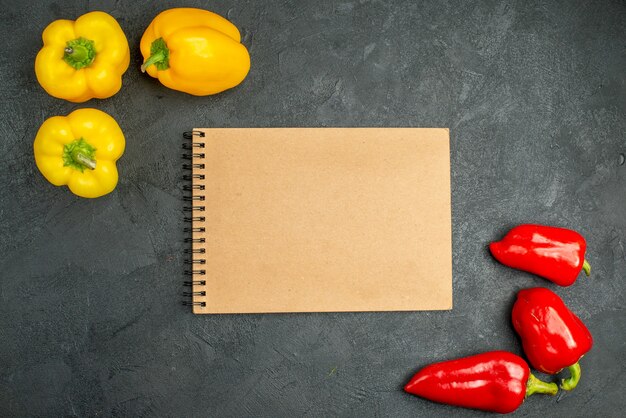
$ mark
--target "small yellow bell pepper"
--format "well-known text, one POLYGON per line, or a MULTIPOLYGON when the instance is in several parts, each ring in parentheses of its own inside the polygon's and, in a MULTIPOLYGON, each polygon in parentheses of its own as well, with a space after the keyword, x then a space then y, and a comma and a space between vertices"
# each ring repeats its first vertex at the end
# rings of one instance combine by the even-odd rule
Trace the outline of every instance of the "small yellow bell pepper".
POLYGON ((57 186, 67 185, 74 194, 87 198, 96 198, 113 191, 118 181, 118 173, 115 162, 121 157, 125 148, 125 140, 122 130, 113 118, 100 110, 87 108, 75 110, 66 117, 55 116, 48 119, 41 125, 34 142, 34 154, 37 167, 49 182, 57 186))
POLYGON ((122 76, 129 66, 130 56, 128 42, 124 33, 116 20, 105 12, 95 11, 80 16, 76 21, 64 20, 56 20, 46 27, 42 36, 44 45, 37 55, 35 62, 35 72, 40 85, 52 96, 74 102, 83 102, 93 98, 109 98, 120 90, 122 83, 122 76))
POLYGON ((166 87, 199 96, 215 94, 234 87, 243 81, 250 69, 250 59, 247 49, 241 42, 239 30, 228 20, 210 11, 191 8, 173 8, 160 13, 150 24, 143 35, 140 44, 140 49, 145 60, 141 68, 142 72, 147 71, 150 76, 157 78, 166 87))

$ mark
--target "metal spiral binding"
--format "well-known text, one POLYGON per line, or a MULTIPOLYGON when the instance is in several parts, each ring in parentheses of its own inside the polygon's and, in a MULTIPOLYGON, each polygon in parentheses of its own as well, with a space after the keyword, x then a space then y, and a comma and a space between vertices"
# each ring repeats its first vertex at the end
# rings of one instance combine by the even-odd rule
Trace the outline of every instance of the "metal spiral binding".
MULTIPOLYGON (((192 172, 183 176, 183 180, 192 183, 183 186, 183 191, 193 193, 182 197, 184 202, 194 202, 189 206, 182 207, 185 212, 189 212, 189 216, 185 216, 184 222, 192 225, 191 227, 185 227, 184 232, 191 235, 195 232, 205 232, 205 227, 193 227, 194 223, 205 221, 205 216, 196 216, 193 212, 201 212, 205 211, 205 207, 201 204, 206 198, 202 195, 192 195, 196 190, 200 191, 205 190, 205 186, 193 184, 194 180, 202 180, 206 177, 202 174, 194 174, 193 169, 205 169, 205 164, 196 162, 205 158, 205 154, 197 150, 205 147, 204 143, 193 141, 195 137, 205 137, 204 132, 198 131, 189 131, 183 133, 183 137, 191 142, 183 143, 182 149, 192 152, 183 153, 181 158, 193 162, 183 164, 183 169, 192 172)), ((195 266, 201 266, 206 264, 205 258, 200 258, 199 254, 205 254, 206 249, 195 249, 191 247, 185 249, 184 253, 188 255, 184 262, 189 268, 183 273, 190 278, 184 282, 184 286, 192 290, 183 292, 182 296, 186 298, 182 304, 186 306, 206 306, 206 302, 193 300, 197 296, 206 296, 206 290, 198 290, 198 287, 206 285, 206 281, 199 279, 199 276, 206 276, 206 270, 195 266)), ((184 239, 184 242, 191 245, 194 243, 204 243, 206 238, 197 238, 189 237, 184 239)))

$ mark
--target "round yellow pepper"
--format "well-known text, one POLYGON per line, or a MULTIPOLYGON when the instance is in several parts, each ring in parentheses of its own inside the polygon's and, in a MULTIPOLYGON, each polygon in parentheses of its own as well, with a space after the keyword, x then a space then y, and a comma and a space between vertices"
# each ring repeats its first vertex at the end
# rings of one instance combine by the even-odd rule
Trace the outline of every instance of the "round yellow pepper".
POLYGON ((158 79, 166 87, 199 96, 215 94, 234 87, 243 81, 250 69, 250 57, 246 48, 241 42, 239 30, 228 20, 210 11, 192 8, 173 8, 165 11, 156 16, 143 34, 140 44, 140 49, 145 60, 141 70, 158 79))
POLYGON ((34 154, 37 167, 49 182, 57 186, 67 185, 74 194, 87 198, 94 198, 102 196, 114 190, 118 181, 118 173, 115 162, 121 157, 125 148, 125 139, 121 128, 111 116, 97 109, 77 109, 65 117, 55 116, 48 119, 41 125, 34 142, 34 154))
POLYGON ((105 12, 95 11, 80 16, 76 21, 64 20, 57 20, 48 25, 42 35, 44 45, 37 55, 35 63, 35 72, 40 85, 52 96, 74 102, 83 102, 93 98, 109 98, 120 90, 122 83, 122 76, 129 66, 130 56, 128 42, 124 33, 116 20, 105 12))

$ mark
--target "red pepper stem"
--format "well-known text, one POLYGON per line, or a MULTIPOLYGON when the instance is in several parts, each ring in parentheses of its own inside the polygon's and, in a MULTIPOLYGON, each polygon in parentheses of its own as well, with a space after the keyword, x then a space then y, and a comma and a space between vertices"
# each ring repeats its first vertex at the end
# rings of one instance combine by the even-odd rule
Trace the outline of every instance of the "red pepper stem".
POLYGON ((591 268, 590 264, 588 263, 586 259, 585 259, 583 263, 582 270, 585 272, 586 276, 590 276, 591 268))
POLYGON ((531 373, 528 378, 526 390, 526 398, 536 393, 539 393, 552 395, 556 395, 558 391, 558 387, 555 383, 551 383, 545 382, 541 380, 536 377, 531 373))
POLYGON ((569 366, 568 369, 571 375, 568 379, 562 379, 560 387, 565 390, 569 391, 574 389, 580 381, 581 375, 581 368, 578 362, 573 365, 569 366))

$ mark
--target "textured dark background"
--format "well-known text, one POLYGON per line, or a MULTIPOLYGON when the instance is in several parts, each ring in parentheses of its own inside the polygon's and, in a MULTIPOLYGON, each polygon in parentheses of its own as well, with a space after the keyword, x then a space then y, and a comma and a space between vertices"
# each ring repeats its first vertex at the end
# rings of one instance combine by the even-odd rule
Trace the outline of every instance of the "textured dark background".
POLYGON ((214 1, 92 1, 34 2, 1 0, 0 120, 0 416, 407 416, 483 416, 478 412, 438 405, 402 393, 401 387, 414 371, 428 363, 492 349, 522 350, 508 319, 516 290, 538 285, 553 288, 588 325, 596 340, 593 350, 582 360, 583 378, 576 391, 556 398, 533 396, 516 413, 520 416, 621 416, 625 408, 626 336, 625 314, 626 152, 625 130, 626 4, 622 1, 481 2, 413 1, 214 1), (251 127, 276 126, 391 126, 450 127, 452 144, 454 310, 445 312, 210 316, 195 316, 180 304, 183 289, 182 132, 196 126, 251 127), (138 70, 142 59, 137 47, 143 31, 158 11, 185 4, 207 8, 230 18, 241 30, 252 57, 252 71, 240 87, 215 97, 194 97, 167 89, 138 70), (44 27, 56 18, 73 19, 91 10, 105 10, 118 19, 131 44, 131 65, 116 96, 77 105, 48 96, 37 83, 32 67, 44 27), (35 166, 31 147, 37 129, 46 118, 93 106, 114 116, 126 134, 127 150, 119 162, 120 182, 113 194, 94 200, 81 199, 46 182, 35 166), (487 253, 486 245, 522 221, 573 227, 587 237, 593 273, 569 288, 558 288, 536 277, 499 266, 487 253))

